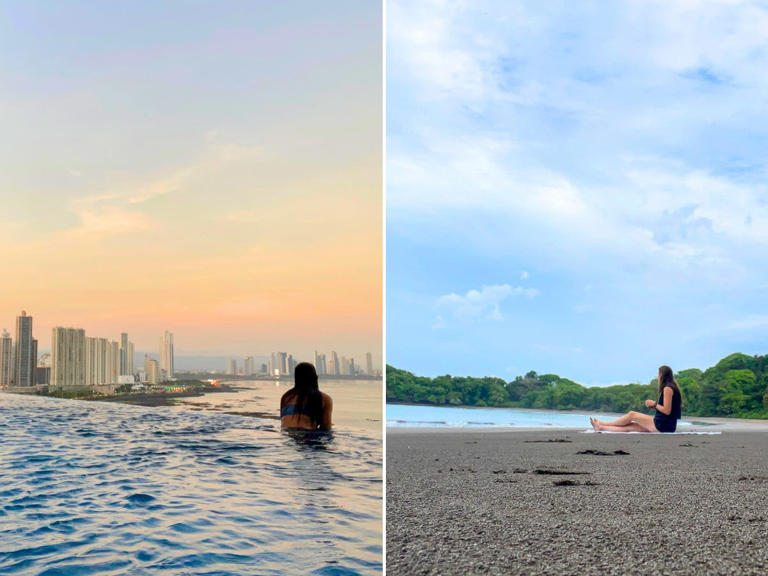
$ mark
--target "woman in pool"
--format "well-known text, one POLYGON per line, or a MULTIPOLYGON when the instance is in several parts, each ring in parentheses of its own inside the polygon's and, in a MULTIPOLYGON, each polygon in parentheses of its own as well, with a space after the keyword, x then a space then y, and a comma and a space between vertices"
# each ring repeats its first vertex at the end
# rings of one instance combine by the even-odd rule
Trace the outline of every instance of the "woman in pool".
POLYGON ((659 391, 659 401, 645 400, 645 406, 656 410, 655 416, 633 411, 611 422, 602 422, 594 418, 590 418, 590 423, 596 431, 629 432, 633 431, 640 432, 672 432, 676 430, 677 420, 681 418, 681 393, 678 385, 674 378, 671 368, 667 366, 661 366, 658 373, 659 391))
POLYGON ((280 406, 281 424, 284 429, 317 430, 330 430, 332 426, 331 420, 333 404, 330 396, 320 391, 318 385, 318 377, 314 366, 310 363, 302 362, 297 365, 294 373, 295 385, 282 396, 280 406))

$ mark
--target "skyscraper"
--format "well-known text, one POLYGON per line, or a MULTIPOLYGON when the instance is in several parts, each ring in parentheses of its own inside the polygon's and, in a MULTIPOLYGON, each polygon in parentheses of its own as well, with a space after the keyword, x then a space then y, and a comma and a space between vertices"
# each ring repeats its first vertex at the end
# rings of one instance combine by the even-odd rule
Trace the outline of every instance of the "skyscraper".
POLYGON ((108 346, 107 357, 108 374, 109 378, 107 383, 114 384, 118 383, 120 364, 120 357, 119 342, 115 341, 110 341, 108 346))
POLYGON ((86 344, 85 331, 81 329, 56 327, 52 329, 51 352, 52 362, 50 382, 52 386, 86 386, 86 344))
POLYGON ((146 354, 144 360, 144 370, 146 375, 146 379, 148 383, 153 384, 159 383, 160 379, 160 373, 161 371, 159 366, 158 361, 146 354))
POLYGON ((130 341, 128 343, 127 366, 127 375, 133 376, 134 372, 134 343, 130 341))
POLYGON ((85 384, 91 386, 112 383, 107 365, 107 361, 109 346, 109 342, 106 338, 90 337, 85 337, 85 384))
POLYGON ((272 352, 271 373, 273 375, 277 374, 282 375, 289 373, 288 359, 288 354, 285 352, 277 352, 273 353, 272 352))
POLYGON ((11 386, 13 371, 13 349, 11 335, 4 329, 0 341, 0 387, 6 387, 11 386))
POLYGON ((133 355, 134 357, 133 343, 129 341, 127 333, 121 333, 119 347, 119 375, 133 375, 134 366, 134 362, 133 355))
POLYGON ((32 386, 34 382, 34 370, 36 366, 36 341, 34 341, 32 334, 32 316, 27 316, 26 311, 22 311, 21 316, 17 316, 16 329, 16 335, 14 351, 14 363, 13 386, 32 386))
POLYGON ((372 356, 371 352, 367 352, 366 355, 366 373, 369 375, 373 375, 373 365, 372 356))
POLYGON ((255 369, 254 358, 251 356, 245 358, 244 365, 244 375, 249 376, 255 374, 255 369))
POLYGON ((341 367, 339 362, 339 358, 336 352, 332 351, 331 353, 333 366, 332 370, 330 373, 334 375, 340 375, 341 367))
POLYGON ((98 338, 96 343, 95 364, 96 384, 100 385, 113 383, 110 373, 108 358, 109 358, 110 344, 108 339, 104 338, 98 338))
POLYGON ((230 357, 227 359, 227 363, 226 374, 231 375, 236 375, 237 373, 237 362, 235 358, 230 357))
POLYGON ((316 371, 318 375, 325 375, 329 372, 327 370, 326 355, 319 353, 315 350, 315 365, 316 371))
POLYGON ((89 386, 96 385, 98 382, 97 365, 97 354, 98 338, 88 337, 86 335, 85 342, 85 384, 89 386))
POLYGON ((166 330, 160 339, 160 345, 159 364, 161 371, 165 371, 165 377, 171 380, 174 376, 174 355, 173 334, 166 330))

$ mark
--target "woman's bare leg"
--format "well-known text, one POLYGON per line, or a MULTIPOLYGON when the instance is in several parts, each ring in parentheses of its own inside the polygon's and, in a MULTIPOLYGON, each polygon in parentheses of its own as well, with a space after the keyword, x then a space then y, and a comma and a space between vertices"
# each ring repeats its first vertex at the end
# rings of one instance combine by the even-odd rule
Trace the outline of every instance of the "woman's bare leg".
POLYGON ((620 417, 613 421, 606 422, 598 421, 601 424, 615 426, 625 426, 631 423, 636 421, 638 416, 647 416, 639 412, 634 411, 630 411, 630 412, 620 417))
POLYGON ((596 421, 598 431, 632 431, 657 432, 653 417, 649 415, 633 411, 611 422, 606 422, 596 421))
POLYGON ((601 424, 598 425, 598 431, 623 432, 648 432, 650 431, 638 424, 634 423, 631 423, 625 426, 616 426, 601 424))

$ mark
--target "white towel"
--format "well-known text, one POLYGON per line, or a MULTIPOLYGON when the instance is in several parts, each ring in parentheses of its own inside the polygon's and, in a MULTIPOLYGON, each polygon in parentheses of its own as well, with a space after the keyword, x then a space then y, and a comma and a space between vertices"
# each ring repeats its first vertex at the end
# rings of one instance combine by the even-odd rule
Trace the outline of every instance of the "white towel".
POLYGON ((652 432, 626 431, 628 432, 608 431, 596 431, 593 429, 588 429, 581 432, 584 433, 619 434, 639 434, 648 435, 652 434, 665 435, 718 435, 722 433, 721 431, 678 431, 670 433, 652 432))

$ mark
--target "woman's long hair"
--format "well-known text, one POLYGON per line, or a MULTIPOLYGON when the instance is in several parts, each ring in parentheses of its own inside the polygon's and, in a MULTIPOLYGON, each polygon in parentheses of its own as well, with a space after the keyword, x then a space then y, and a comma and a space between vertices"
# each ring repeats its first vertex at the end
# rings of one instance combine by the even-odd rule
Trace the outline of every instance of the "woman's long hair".
POLYGON ((679 386, 674 377, 673 370, 668 366, 664 365, 659 368, 658 389, 659 395, 663 394, 663 390, 665 386, 670 385, 672 386, 673 390, 676 390, 682 399, 682 395, 679 386))
POLYGON ((322 398, 318 384, 318 377, 315 368, 311 363, 303 362, 297 365, 294 372, 295 386, 284 395, 284 400, 286 404, 291 403, 287 401, 294 398, 298 411, 310 417, 318 426, 321 422, 323 413, 322 398))

